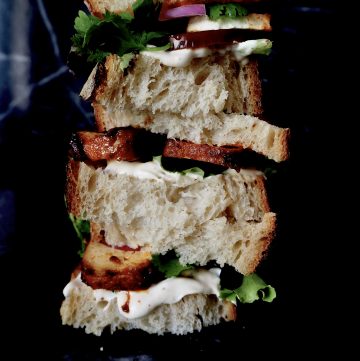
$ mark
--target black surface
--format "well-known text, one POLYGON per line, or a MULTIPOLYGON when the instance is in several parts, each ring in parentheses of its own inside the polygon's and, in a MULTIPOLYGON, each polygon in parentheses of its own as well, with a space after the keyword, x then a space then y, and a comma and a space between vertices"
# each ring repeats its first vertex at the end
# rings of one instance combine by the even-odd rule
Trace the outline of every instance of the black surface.
POLYGON ((324 190, 324 177, 331 169, 326 159, 331 140, 328 125, 337 118, 337 97, 331 75, 337 60, 328 55, 334 40, 335 1, 279 1, 273 6, 274 50, 272 55, 261 62, 264 80, 264 99, 269 118, 281 126, 291 127, 291 160, 277 166, 277 173, 269 178, 268 189, 272 207, 278 213, 279 225, 278 235, 259 271, 277 289, 278 297, 274 304, 240 305, 238 322, 210 328, 190 336, 152 336, 139 331, 121 332, 111 336, 105 333, 102 337, 84 335, 83 331, 61 326, 59 310, 62 299, 62 290, 78 260, 76 255, 79 246, 65 212, 63 194, 67 142, 72 131, 91 127, 91 108, 77 97, 82 82, 69 74, 65 67, 72 31, 72 24, 78 10, 82 6, 80 1, 0 0, 0 156, 1 162, 0 203, 1 345, 1 360, 13 360, 21 357, 54 360, 123 360, 214 359, 219 356, 238 359, 245 353, 257 358, 283 357, 292 359, 294 355, 314 356, 336 348, 330 341, 324 344, 319 339, 328 331, 335 332, 334 320, 325 310, 332 302, 331 298, 324 299, 324 280, 329 276, 323 260, 328 257, 332 227, 328 218, 335 195, 324 190))

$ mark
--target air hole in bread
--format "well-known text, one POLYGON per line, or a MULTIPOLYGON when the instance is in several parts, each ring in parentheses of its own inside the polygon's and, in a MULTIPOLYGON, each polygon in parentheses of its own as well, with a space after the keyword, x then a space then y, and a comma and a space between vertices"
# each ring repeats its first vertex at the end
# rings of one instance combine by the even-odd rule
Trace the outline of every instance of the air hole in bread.
POLYGON ((120 264, 121 262, 119 258, 113 255, 111 257, 110 255, 109 261, 114 262, 112 263, 120 264))
POLYGON ((180 188, 178 189, 170 189, 166 191, 166 198, 169 202, 173 203, 177 203, 182 196, 183 195, 181 190, 180 188))
POLYGON ((250 245, 250 240, 247 240, 245 243, 245 246, 247 249, 250 245))
POLYGON ((237 241, 233 246, 233 249, 234 253, 238 253, 236 252, 240 251, 240 249, 242 245, 242 241, 241 240, 237 241))
POLYGON ((240 250, 239 249, 238 253, 235 258, 234 263, 237 263, 240 258, 242 254, 242 251, 240 250))
POLYGON ((269 133, 267 137, 267 145, 270 149, 273 145, 275 140, 275 132, 272 128, 271 130, 270 128, 269 133))
POLYGON ((103 309, 108 305, 108 301, 104 300, 102 300, 98 302, 97 305, 98 308, 103 309))
MULTIPOLYGON (((222 314, 223 312, 223 307, 224 306, 220 305, 218 311, 219 309, 219 314, 222 314)), ((227 318, 227 315, 225 315, 225 318, 227 318)))
POLYGON ((229 207, 227 207, 224 212, 226 219, 227 219, 227 223, 232 224, 236 223, 236 219, 231 208, 229 207))
MULTIPOLYGON (((166 86, 166 88, 160 92, 157 96, 157 98, 162 98, 166 97, 168 94, 168 86, 166 86)), ((158 100, 160 99, 156 99, 158 100)))
MULTIPOLYGON (((196 316, 199 320, 201 322, 201 326, 202 328, 204 324, 202 316, 199 314, 196 315, 196 316)), ((196 311, 200 312, 199 309, 196 311)))
POLYGON ((92 192, 96 189, 97 175, 95 172, 89 179, 88 184, 88 191, 91 192, 92 192))
MULTIPOLYGON (((104 202, 102 201, 104 200, 103 197, 99 197, 94 204, 94 211, 99 209, 101 208, 103 207, 101 207, 104 202)), ((96 212, 97 214, 97 211, 96 212)))
POLYGON ((204 70, 198 73, 195 79, 195 83, 196 85, 200 85, 208 78, 209 74, 209 69, 204 69, 204 70))
POLYGON ((84 323, 91 323, 91 321, 95 318, 95 314, 96 313, 92 314, 86 318, 84 319, 84 323))

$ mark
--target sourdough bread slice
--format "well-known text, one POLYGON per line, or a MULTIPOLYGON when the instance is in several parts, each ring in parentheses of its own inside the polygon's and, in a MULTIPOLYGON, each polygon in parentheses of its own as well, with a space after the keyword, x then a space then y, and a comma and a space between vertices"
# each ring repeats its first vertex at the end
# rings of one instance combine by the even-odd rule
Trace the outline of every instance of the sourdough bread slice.
POLYGON ((258 115, 262 113, 261 100, 261 87, 256 60, 251 60, 243 64, 239 63, 231 53, 227 52, 223 55, 215 54, 202 58, 194 59, 188 67, 172 67, 161 64, 159 60, 141 53, 137 55, 132 65, 125 72, 121 70, 121 58, 115 54, 107 57, 105 63, 97 65, 89 79, 85 84, 80 95, 87 99, 92 97, 93 101, 114 112, 123 112, 131 109, 138 112, 145 111, 151 114, 164 113, 177 114, 185 118, 195 117, 200 115, 205 116, 210 113, 240 113, 258 115))
POLYGON ((269 211, 262 172, 242 170, 238 173, 234 170, 228 170, 224 173, 200 179, 187 176, 182 176, 178 184, 167 180, 143 179, 127 174, 118 174, 109 168, 95 168, 81 162, 70 161, 68 167, 67 200, 69 211, 79 217, 87 219, 97 224, 105 233, 106 242, 113 246, 121 246, 125 244, 131 247, 149 245, 152 253, 165 253, 170 250, 177 252, 182 263, 198 264, 203 265, 214 259, 222 266, 226 263, 233 266, 236 270, 244 274, 252 273, 262 258, 274 236, 276 215, 269 211))
POLYGON ((228 321, 236 319, 236 308, 231 302, 219 300, 216 296, 212 295, 198 294, 185 296, 182 300, 174 304, 166 304, 160 306, 147 315, 143 317, 135 319, 127 319, 119 313, 118 305, 114 302, 107 303, 96 299, 93 289, 84 283, 80 283, 77 287, 73 288, 62 304, 60 311, 63 325, 68 325, 78 328, 84 328, 86 333, 92 333, 99 336, 106 327, 110 327, 111 333, 120 330, 140 329, 149 333, 153 333, 161 335, 168 332, 179 335, 199 331, 204 327, 217 324, 224 320, 228 321))
POLYGON ((91 13, 96 16, 101 17, 106 11, 114 13, 132 12, 132 6, 137 0, 84 0, 85 3, 91 13))

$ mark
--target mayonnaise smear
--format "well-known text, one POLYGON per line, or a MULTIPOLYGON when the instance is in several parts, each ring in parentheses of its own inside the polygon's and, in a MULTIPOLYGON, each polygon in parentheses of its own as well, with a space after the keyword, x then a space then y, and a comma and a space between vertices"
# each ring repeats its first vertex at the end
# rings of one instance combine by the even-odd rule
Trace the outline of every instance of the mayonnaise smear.
MULTIPOLYGON (((144 317, 157 307, 164 304, 173 304, 178 302, 187 295, 196 294, 213 294, 219 297, 220 283, 220 278, 221 268, 213 268, 209 270, 200 269, 193 272, 193 278, 177 277, 168 278, 145 290, 137 291, 112 291, 101 289, 92 290, 96 302, 106 301, 107 305, 103 308, 103 312, 107 312, 111 303, 116 302, 120 314, 128 319, 134 319, 144 317)), ((81 279, 81 272, 77 277, 71 280, 64 289, 63 293, 65 297, 69 297, 73 291, 85 285, 81 279)))
POLYGON ((185 175, 181 174, 178 172, 171 172, 166 170, 161 166, 159 162, 155 161, 145 162, 147 163, 136 162, 118 161, 112 160, 114 161, 109 161, 105 169, 105 172, 121 175, 122 174, 135 177, 141 179, 152 179, 160 181, 166 181, 174 183, 178 183, 183 178, 189 177, 193 179, 202 179, 201 175, 194 173, 188 173, 185 175))

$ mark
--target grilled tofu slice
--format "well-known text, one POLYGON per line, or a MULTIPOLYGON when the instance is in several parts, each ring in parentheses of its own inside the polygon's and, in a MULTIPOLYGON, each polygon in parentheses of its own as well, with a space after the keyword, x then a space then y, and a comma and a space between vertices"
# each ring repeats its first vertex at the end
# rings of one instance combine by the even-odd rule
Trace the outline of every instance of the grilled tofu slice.
POLYGON ((236 158, 245 150, 240 146, 234 147, 216 146, 204 144, 196 144, 191 142, 172 139, 167 139, 163 152, 163 156, 167 157, 188 159, 210 163, 222 166, 228 168, 236 168, 236 158))
POLYGON ((71 147, 70 152, 72 157, 76 160, 95 162, 114 160, 133 161, 142 161, 151 160, 152 156, 162 154, 164 157, 182 159, 190 159, 196 161, 200 161, 222 166, 228 168, 237 168, 239 164, 239 155, 246 153, 241 146, 218 146, 203 144, 197 144, 186 141, 174 139, 160 139, 158 135, 139 129, 129 127, 125 128, 116 128, 104 133, 85 131, 78 132, 72 138, 70 143, 71 147))
POLYGON ((81 265, 82 279, 85 283, 94 289, 121 290, 134 290, 148 288, 154 282, 158 280, 159 274, 153 269, 151 261, 152 258, 150 252, 142 250, 139 248, 135 250, 125 246, 120 249, 111 247, 103 243, 92 240, 88 244, 83 257, 81 265))

